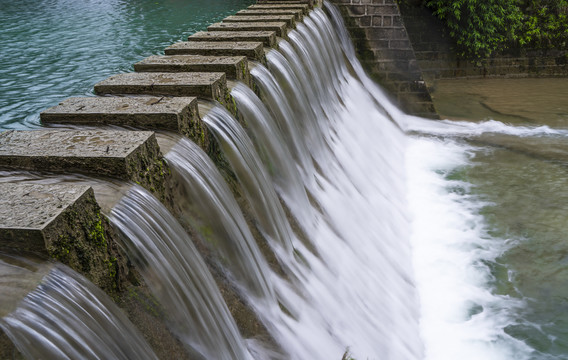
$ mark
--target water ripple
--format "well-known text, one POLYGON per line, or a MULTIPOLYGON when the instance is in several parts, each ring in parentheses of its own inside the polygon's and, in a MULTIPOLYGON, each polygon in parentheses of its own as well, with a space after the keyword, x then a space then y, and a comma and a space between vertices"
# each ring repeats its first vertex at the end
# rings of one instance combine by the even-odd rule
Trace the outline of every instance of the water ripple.
POLYGON ((144 0, 136 1, 114 0, 20 0, 16 1, 2 1, 0 8, 0 97, 0 130, 13 129, 28 129, 40 127, 39 112, 71 96, 92 96, 92 86, 97 82, 117 73, 132 71, 132 64, 152 54, 163 54, 163 49, 174 42, 183 40, 189 35, 255 2, 255 0, 144 0))

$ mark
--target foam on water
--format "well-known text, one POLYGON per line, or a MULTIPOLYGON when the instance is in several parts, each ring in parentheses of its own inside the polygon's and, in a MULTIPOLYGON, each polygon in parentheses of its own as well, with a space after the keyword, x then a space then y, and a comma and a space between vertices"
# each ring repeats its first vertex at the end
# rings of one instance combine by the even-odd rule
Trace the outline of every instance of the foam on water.
POLYGON ((564 129, 556 129, 545 125, 541 126, 515 126, 494 120, 490 120, 477 123, 464 121, 438 120, 429 120, 411 116, 404 116, 403 128, 407 132, 412 132, 429 134, 447 136, 465 136, 470 137, 477 136, 488 133, 496 133, 516 136, 520 137, 539 136, 559 136, 564 137, 568 136, 568 130, 564 129))
POLYGON ((479 211, 485 204, 468 193, 471 185, 459 179, 459 169, 470 165, 469 160, 477 149, 465 144, 453 141, 422 137, 409 140, 407 164, 410 209, 413 214, 412 237, 417 284, 421 300, 421 332, 426 346, 426 359, 436 360, 453 359, 531 359, 532 348, 505 333, 504 328, 515 323, 514 310, 524 306, 523 301, 492 293, 492 275, 488 264, 495 261, 508 247, 505 239, 492 238, 488 233, 484 220, 479 211))

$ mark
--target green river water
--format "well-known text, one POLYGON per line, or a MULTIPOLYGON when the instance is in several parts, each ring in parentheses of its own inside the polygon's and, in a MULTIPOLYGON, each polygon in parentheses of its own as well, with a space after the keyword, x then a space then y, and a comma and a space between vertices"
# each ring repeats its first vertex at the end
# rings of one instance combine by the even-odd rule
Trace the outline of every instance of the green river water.
POLYGON ((39 126, 39 113, 48 107, 55 105, 67 97, 92 95, 92 88, 95 83, 115 74, 132 71, 132 64, 152 54, 163 54, 163 49, 175 42, 186 40, 187 36, 197 31, 205 30, 207 26, 252 4, 255 0, 36 0, 20 0, 16 1, 0 0, 0 104, 0 130, 34 128, 39 126))
MULTIPOLYGON (((505 240, 507 250, 491 265, 495 279, 495 293, 523 300, 523 306, 515 311, 516 323, 505 328, 505 332, 537 349, 534 359, 568 359, 568 142, 566 136, 552 132, 537 136, 517 136, 493 133, 472 138, 471 142, 477 149, 470 165, 461 169, 457 176, 473 185, 471 192, 487 203, 482 210, 492 237, 505 240)), ((564 79, 494 79, 490 80, 457 80, 439 81, 434 95, 435 103, 442 118, 473 121, 497 120, 506 124, 535 128, 544 125, 556 130, 568 132, 568 81, 564 79)))

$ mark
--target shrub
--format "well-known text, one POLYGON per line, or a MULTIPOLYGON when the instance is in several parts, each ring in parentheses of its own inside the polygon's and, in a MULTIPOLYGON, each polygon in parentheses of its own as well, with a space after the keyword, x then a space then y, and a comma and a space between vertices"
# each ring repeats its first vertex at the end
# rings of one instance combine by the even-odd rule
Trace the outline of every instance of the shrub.
POLYGON ((568 0, 423 0, 424 4, 433 10, 433 14, 445 22, 450 36, 455 40, 458 48, 458 54, 463 57, 478 61, 490 56, 497 50, 503 50, 509 47, 526 48, 549 48, 568 49, 568 0))

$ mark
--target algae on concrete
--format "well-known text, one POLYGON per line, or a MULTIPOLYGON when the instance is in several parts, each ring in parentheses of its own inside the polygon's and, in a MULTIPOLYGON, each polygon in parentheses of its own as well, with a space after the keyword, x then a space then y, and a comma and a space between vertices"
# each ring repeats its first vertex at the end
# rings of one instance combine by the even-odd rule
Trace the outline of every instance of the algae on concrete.
POLYGON ((96 285, 111 295, 121 290, 128 273, 126 257, 115 242, 116 237, 107 220, 100 212, 100 208, 95 199, 92 188, 84 185, 60 184, 45 185, 18 183, 0 183, 0 245, 3 252, 10 252, 23 255, 27 254, 44 255, 58 260, 84 275, 96 285))

